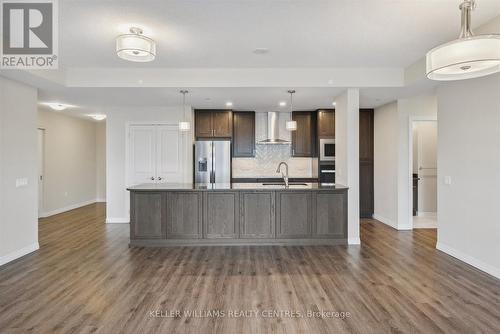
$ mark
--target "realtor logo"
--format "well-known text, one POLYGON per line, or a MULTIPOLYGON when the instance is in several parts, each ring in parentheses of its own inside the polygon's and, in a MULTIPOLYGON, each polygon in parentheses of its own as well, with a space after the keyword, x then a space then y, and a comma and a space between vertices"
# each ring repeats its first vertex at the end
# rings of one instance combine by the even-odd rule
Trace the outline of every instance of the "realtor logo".
POLYGON ((58 64, 57 13, 57 0, 27 0, 23 1, 17 0, 0 0, 1 6, 2 28, 1 69, 57 69, 58 64))

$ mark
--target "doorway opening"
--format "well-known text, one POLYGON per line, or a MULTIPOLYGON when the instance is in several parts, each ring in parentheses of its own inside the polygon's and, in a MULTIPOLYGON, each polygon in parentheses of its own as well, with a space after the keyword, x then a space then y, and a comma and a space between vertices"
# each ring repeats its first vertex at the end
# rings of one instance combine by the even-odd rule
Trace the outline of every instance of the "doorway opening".
POLYGON ((437 215, 437 147, 438 129, 436 120, 412 120, 412 131, 411 154, 410 153, 412 176, 412 206, 413 228, 438 228, 437 215))

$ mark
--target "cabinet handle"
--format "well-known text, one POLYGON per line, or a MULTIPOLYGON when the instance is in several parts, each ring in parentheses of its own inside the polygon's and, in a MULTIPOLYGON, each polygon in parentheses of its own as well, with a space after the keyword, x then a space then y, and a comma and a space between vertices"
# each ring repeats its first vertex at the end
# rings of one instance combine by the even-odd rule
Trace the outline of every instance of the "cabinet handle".
POLYGON ((158 180, 161 181, 163 179, 160 177, 158 177, 158 180))
POLYGON ((152 177, 149 179, 153 180, 156 178, 152 177))

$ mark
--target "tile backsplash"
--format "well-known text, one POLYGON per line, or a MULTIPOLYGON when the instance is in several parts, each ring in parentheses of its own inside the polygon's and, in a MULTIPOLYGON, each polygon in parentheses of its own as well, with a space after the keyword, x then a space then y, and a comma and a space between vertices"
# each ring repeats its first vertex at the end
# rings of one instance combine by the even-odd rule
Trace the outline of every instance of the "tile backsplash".
POLYGON ((317 177, 317 172, 315 167, 315 158, 297 158, 291 157, 290 145, 256 145, 256 153, 254 158, 232 158, 232 178, 248 178, 281 177, 276 172, 276 168, 281 161, 286 162, 289 166, 289 177, 299 177, 304 178, 317 177))

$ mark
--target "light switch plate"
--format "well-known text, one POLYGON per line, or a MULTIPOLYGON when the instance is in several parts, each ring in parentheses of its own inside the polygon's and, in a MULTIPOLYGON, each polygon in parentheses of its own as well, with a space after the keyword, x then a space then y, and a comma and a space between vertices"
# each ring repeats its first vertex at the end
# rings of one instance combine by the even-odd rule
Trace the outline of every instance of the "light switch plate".
POLYGON ((16 180, 16 188, 23 187, 23 186, 27 186, 28 184, 28 179, 26 178, 19 178, 17 179, 16 180))
POLYGON ((452 180, 451 176, 445 176, 444 179, 444 184, 446 185, 450 185, 452 184, 452 180))

